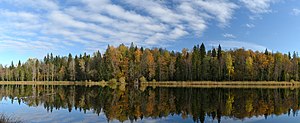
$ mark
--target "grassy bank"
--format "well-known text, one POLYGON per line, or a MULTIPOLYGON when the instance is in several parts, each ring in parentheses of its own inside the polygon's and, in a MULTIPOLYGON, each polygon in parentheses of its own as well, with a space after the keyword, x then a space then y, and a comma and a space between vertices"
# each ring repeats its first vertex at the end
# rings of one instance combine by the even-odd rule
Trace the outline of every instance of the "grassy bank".
MULTIPOLYGON (((150 86, 155 87, 184 87, 203 88, 300 88, 300 82, 286 82, 266 81, 225 81, 221 82, 209 81, 163 81, 159 82, 142 82, 140 83, 142 87, 146 87, 150 86)), ((113 84, 121 84, 118 82, 103 82, 105 81, 97 82, 82 82, 62 81, 0 81, 0 85, 72 85, 93 86, 103 86, 101 87, 107 86, 113 84)))
POLYGON ((170 81, 166 81, 164 82, 143 82, 142 81, 141 86, 164 87, 186 87, 205 88, 300 88, 300 82, 284 82, 266 81, 226 81, 222 82, 206 81, 186 81, 180 82, 170 81))
POLYGON ((107 82, 80 82, 64 81, 0 81, 0 85, 82 85, 91 86, 95 85, 102 86, 106 86, 107 84, 107 82))

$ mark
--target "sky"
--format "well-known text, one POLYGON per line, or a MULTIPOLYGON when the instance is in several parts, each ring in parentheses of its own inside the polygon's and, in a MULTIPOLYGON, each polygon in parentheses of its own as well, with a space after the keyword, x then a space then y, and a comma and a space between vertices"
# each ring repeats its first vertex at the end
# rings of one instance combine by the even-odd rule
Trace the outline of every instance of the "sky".
POLYGON ((9 64, 12 60, 16 63, 20 59, 23 63, 29 58, 37 58, 41 59, 48 53, 52 53, 56 55, 64 56, 70 53, 75 54, 79 54, 84 52, 91 53, 98 50, 104 52, 108 45, 117 46, 122 43, 128 46, 132 42, 138 46, 147 47, 147 48, 160 47, 170 50, 181 51, 182 48, 192 49, 194 45, 204 43, 207 49, 215 48, 220 44, 225 49, 241 48, 264 51, 266 48, 273 52, 281 52, 285 53, 294 51, 299 52, 300 26, 300 1, 296 0, 0 0, 0 64, 9 64))

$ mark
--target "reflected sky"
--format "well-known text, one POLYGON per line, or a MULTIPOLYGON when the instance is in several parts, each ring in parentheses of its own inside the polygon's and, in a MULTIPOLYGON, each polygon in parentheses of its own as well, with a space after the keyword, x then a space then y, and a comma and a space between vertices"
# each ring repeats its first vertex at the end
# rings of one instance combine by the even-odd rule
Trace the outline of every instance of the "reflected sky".
MULTIPOLYGON (((21 120, 22 122, 41 123, 41 122, 46 123, 71 123, 69 122, 76 123, 87 123, 104 122, 108 122, 106 117, 102 111, 99 116, 96 114, 91 110, 89 110, 85 113, 81 111, 77 110, 75 110, 75 108, 70 112, 66 109, 61 108, 56 110, 56 109, 51 112, 47 111, 42 104, 38 106, 32 107, 29 106, 22 102, 19 104, 17 100, 13 100, 13 102, 8 98, 4 97, 1 101, 0 106, 0 113, 6 114, 8 116, 14 117, 21 120)), ((181 116, 177 115, 170 115, 167 117, 157 119, 153 118, 138 119, 136 122, 144 123, 158 123, 162 122, 185 123, 193 122, 194 121, 190 118, 186 119, 182 119, 181 116)), ((109 122, 113 123, 119 123, 119 121, 115 119, 109 122)), ((125 121, 125 123, 130 123, 129 119, 128 121, 125 121)))
POLYGON ((68 109, 63 109, 61 108, 57 110, 53 110, 52 112, 46 111, 43 105, 35 106, 37 107, 30 107, 22 102, 20 105, 17 100, 14 100, 12 104, 11 99, 7 99, 3 98, 1 101, 0 108, 0 112, 6 114, 6 115, 18 118, 22 121, 27 122, 34 122, 38 123, 43 122, 47 123, 56 122, 66 123, 73 122, 78 122, 82 123, 83 122, 87 123, 100 122, 107 122, 107 118, 101 113, 99 116, 91 111, 87 111, 84 115, 84 113, 74 109, 72 112, 69 112, 68 109))
MULTIPOLYGON (((4 97, 1 101, 0 106, 0 112, 13 117, 19 119, 24 122, 39 123, 43 122, 44 123, 71 123, 69 122, 76 123, 84 123, 107 122, 107 118, 102 111, 99 116, 92 112, 94 111, 89 110, 85 113, 74 109, 70 112, 66 109, 61 108, 56 110, 56 109, 51 112, 48 111, 41 105, 33 107, 30 107, 22 102, 19 105, 17 100, 13 100, 13 102, 9 99, 4 97)), ((294 123, 299 122, 300 118, 298 115, 294 116, 288 116, 288 114, 278 116, 274 115, 265 119, 264 115, 256 117, 246 118, 242 120, 228 117, 224 117, 221 119, 222 123, 280 123, 289 122, 294 123)), ((190 115, 187 119, 182 119, 181 115, 170 115, 167 117, 157 119, 153 118, 149 118, 139 119, 134 122, 143 123, 159 123, 163 122, 170 123, 189 123, 194 122, 190 115)), ((207 116, 206 117, 206 123, 217 123, 218 121, 207 116)), ((109 122, 113 123, 120 123, 115 119, 109 122)), ((131 123, 128 119, 125 123, 131 123)))

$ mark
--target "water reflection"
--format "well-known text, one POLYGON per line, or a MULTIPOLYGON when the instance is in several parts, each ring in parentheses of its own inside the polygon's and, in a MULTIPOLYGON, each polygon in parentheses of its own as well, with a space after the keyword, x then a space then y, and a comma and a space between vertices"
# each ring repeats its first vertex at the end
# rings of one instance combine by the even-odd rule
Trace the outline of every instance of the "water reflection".
POLYGON ((12 103, 25 104, 31 107, 42 107, 49 112, 56 110, 80 111, 85 113, 90 112, 99 115, 102 113, 106 116, 106 121, 111 121, 116 120, 121 122, 128 121, 147 121, 148 119, 175 118, 171 116, 181 119, 193 119, 190 121, 199 122, 212 121, 219 122, 223 121, 225 117, 231 120, 242 120, 251 119, 254 117, 262 117, 267 118, 274 115, 277 116, 285 114, 295 116, 297 111, 299 108, 299 100, 300 98, 298 89, 219 89, 191 88, 151 88, 153 87, 141 88, 130 87, 123 85, 119 86, 115 85, 107 87, 91 86, 54 86, 40 85, 36 86, 32 85, 0 85, 0 98, 9 98, 12 103))

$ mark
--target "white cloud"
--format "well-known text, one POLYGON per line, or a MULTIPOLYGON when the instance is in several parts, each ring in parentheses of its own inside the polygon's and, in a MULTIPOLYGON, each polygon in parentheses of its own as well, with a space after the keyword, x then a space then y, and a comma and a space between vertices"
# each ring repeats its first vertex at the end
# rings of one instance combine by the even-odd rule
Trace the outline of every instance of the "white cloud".
POLYGON ((46 11, 53 10, 57 10, 59 9, 59 5, 55 2, 53 1, 55 0, 39 0, 41 1, 33 0, 0 0, 0 3, 9 4, 10 6, 14 6, 15 8, 26 9, 33 9, 37 11, 42 10, 48 10, 46 11))
POLYGON ((215 15, 217 19, 221 24, 226 25, 231 18, 232 20, 233 12, 238 6, 235 4, 231 2, 218 0, 206 1, 196 0, 195 3, 197 5, 199 5, 199 7, 204 9, 204 10, 210 14, 215 15))
POLYGON ((38 18, 36 15, 28 12, 13 12, 5 10, 1 10, 0 13, 2 16, 6 16, 11 19, 22 20, 20 19, 24 20, 28 20, 26 21, 31 20, 37 20, 38 18))
POLYGON ((292 13, 290 14, 297 16, 300 14, 300 9, 294 8, 293 10, 292 8, 292 13))
POLYGON ((266 47, 258 44, 246 42, 240 41, 226 40, 228 41, 208 41, 208 44, 213 47, 217 47, 219 44, 223 47, 222 48, 226 49, 230 49, 241 48, 250 49, 256 51, 263 51, 268 48, 266 47))
POLYGON ((226 26, 233 17, 234 10, 238 8, 238 6, 232 2, 222 0, 204 1, 176 1, 172 5, 172 7, 168 6, 168 4, 164 4, 168 1, 143 0, 128 0, 124 1, 127 5, 135 7, 137 11, 143 12, 149 17, 153 18, 155 23, 159 22, 165 27, 163 31, 153 33, 153 35, 150 35, 145 41, 145 43, 150 44, 154 44, 162 41, 175 40, 186 35, 192 34, 199 36, 207 27, 210 21, 213 20, 218 21, 220 26, 226 26), (182 33, 171 33, 175 31, 179 31, 182 33), (180 26, 180 29, 176 28, 180 26))
MULTIPOLYGON (((19 45, 23 44, 27 47, 42 47, 46 45, 50 51, 58 45, 65 48, 76 45, 76 44, 88 50, 103 48, 104 49, 108 44, 117 45, 121 43, 130 44, 130 42, 134 42, 143 46, 162 46, 188 35, 199 36, 210 26, 216 23, 222 28, 226 27, 230 24, 230 20, 234 18, 234 12, 240 7, 237 2, 233 2, 228 0, 183 0, 185 1, 176 0, 170 5, 170 1, 150 0, 128 0, 124 1, 102 0, 76 0, 74 4, 70 4, 66 5, 61 2, 54 0, 42 0, 38 1, 34 0, 0 0, 0 4, 9 7, 5 8, 0 8, 0 22, 1 30, 6 30, 0 36, 5 42, 0 44, 3 47, 9 45, 14 48, 14 44, 19 45), (26 39, 25 43, 20 40, 21 38, 26 39)), ((271 2, 267 0, 257 1, 252 2, 248 0, 241 0, 252 13, 264 13, 270 10, 269 7, 271 2)), ((234 35, 227 34, 223 37, 234 38, 234 35)))
POLYGON ((222 35, 224 36, 222 37, 229 38, 236 38, 236 36, 232 34, 226 33, 222 35))
POLYGON ((245 25, 247 28, 254 28, 256 26, 254 24, 248 23, 245 25))
POLYGON ((275 0, 240 0, 246 7, 247 8, 253 13, 256 14, 260 14, 272 12, 272 10, 270 8, 270 4, 274 3, 275 2, 277 1, 275 0))

